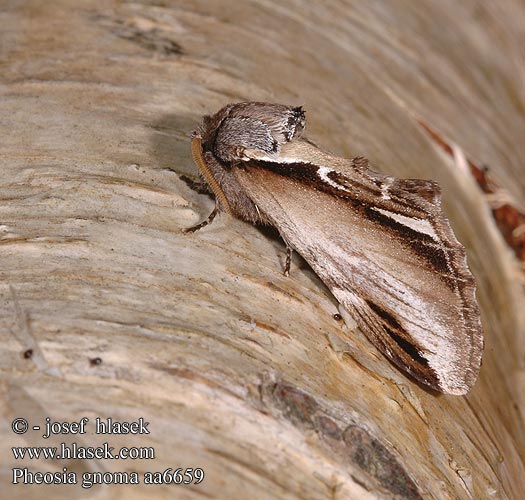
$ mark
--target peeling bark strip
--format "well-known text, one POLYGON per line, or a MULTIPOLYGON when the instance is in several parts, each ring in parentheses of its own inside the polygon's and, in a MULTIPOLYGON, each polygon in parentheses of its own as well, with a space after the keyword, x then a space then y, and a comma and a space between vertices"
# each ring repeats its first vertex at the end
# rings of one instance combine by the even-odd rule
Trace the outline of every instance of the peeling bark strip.
MULTIPOLYGON (((471 160, 467 158, 467 163, 471 173, 480 188, 487 196, 487 202, 490 207, 497 226, 500 232, 507 244, 513 251, 515 255, 520 261, 525 262, 525 213, 518 208, 508 192, 494 181, 489 173, 489 168, 485 166, 480 167, 471 160)), ((425 130, 434 142, 440 146, 442 150, 452 157, 454 156, 454 151, 450 144, 435 130, 428 123, 418 120, 419 125, 425 130)))
POLYGON ((294 423, 314 429, 314 416, 320 408, 315 399, 299 389, 289 385, 279 383, 276 384, 273 392, 273 396, 286 417, 294 423))
POLYGON ((376 480, 391 493, 397 497, 413 500, 422 498, 416 486, 392 453, 378 440, 371 435, 364 429, 353 424, 344 431, 343 438, 349 452, 351 461, 376 480))
POLYGON ((366 486, 385 489, 396 498, 416 500, 422 498, 416 486, 393 453, 376 438, 363 428, 353 424, 349 426, 327 414, 325 409, 317 402, 315 398, 298 388, 283 382, 277 382, 266 388, 262 386, 262 392, 271 394, 271 401, 280 411, 284 417, 303 430, 315 430, 320 438, 320 445, 327 446, 332 454, 342 461, 357 467, 364 473, 370 484, 366 486))

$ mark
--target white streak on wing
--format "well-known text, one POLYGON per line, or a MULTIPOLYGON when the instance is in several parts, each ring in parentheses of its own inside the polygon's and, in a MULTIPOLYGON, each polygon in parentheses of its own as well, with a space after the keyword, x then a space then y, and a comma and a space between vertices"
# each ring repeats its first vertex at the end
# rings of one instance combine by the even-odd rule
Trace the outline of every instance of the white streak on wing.
MULTIPOLYGON (((259 153, 255 154, 250 152, 248 160, 251 158, 260 161, 264 161, 284 164, 303 163, 310 163, 303 158, 299 158, 292 156, 274 156, 263 153, 259 153)), ((322 166, 319 167, 317 172, 320 179, 327 184, 336 189, 350 193, 351 191, 344 186, 339 184, 329 177, 329 173, 337 171, 330 167, 322 166)))
MULTIPOLYGON (((337 282, 342 284, 346 281, 343 274, 352 273, 354 278, 354 286, 360 282, 360 276, 365 276, 363 287, 368 282, 390 282, 390 290, 403 290, 403 301, 397 302, 396 315, 404 329, 413 336, 421 348, 420 355, 427 359, 430 367, 435 371, 442 387, 452 392, 461 386, 461 380, 458 376, 456 368, 460 360, 460 353, 451 347, 454 335, 454 331, 443 317, 433 305, 421 297, 415 290, 408 286, 367 259, 365 255, 346 253, 339 245, 324 241, 325 250, 335 256, 338 263, 333 269, 337 282)), ((337 285, 331 290, 337 300, 349 309, 349 313, 353 316, 352 308, 370 311, 369 307, 362 297, 367 295, 366 291, 348 289, 337 285)), ((380 300, 381 294, 387 291, 377 290, 376 300, 380 299, 378 306, 390 309, 392 303, 387 296, 380 300)))
POLYGON ((432 225, 428 220, 417 218, 408 217, 400 214, 376 207, 372 207, 373 210, 377 211, 403 225, 411 229, 429 236, 434 240, 440 244, 440 239, 434 229, 432 225))
POLYGON ((332 180, 329 176, 330 173, 334 171, 335 170, 329 167, 319 167, 318 170, 318 174, 321 179, 326 183, 335 188, 339 190, 344 190, 342 191, 350 192, 347 188, 343 186, 332 180))
POLYGON ((290 156, 282 156, 280 157, 279 158, 279 162, 282 163, 311 163, 302 158, 290 156))
POLYGON ((268 154, 262 151, 257 150, 253 150, 245 149, 244 154, 243 160, 248 161, 252 160, 263 161, 274 163, 286 164, 301 163, 310 163, 303 158, 291 156, 287 156, 276 154, 268 154))
POLYGON ((381 187, 381 195, 382 199, 386 200, 390 200, 391 198, 389 194, 389 188, 391 184, 391 182, 392 181, 388 180, 384 182, 383 183, 381 187))
MULTIPOLYGON (((456 380, 456 367, 460 360, 460 356, 458 352, 450 349, 450 345, 453 332, 445 325, 438 321, 432 324, 429 323, 425 326, 430 327, 437 333, 432 335, 412 324, 409 328, 405 328, 408 332, 412 334, 422 349, 418 351, 421 356, 428 360, 428 364, 435 372, 439 381, 440 386, 453 392, 461 385, 461 380, 456 380)), ((338 288, 333 290, 334 295, 342 304, 346 303, 347 307, 363 308, 369 311, 369 306, 359 297, 347 290, 338 288)), ((416 306, 414 309, 405 311, 401 313, 401 325, 406 324, 402 319, 403 315, 410 315, 414 314, 414 310, 423 305, 418 296, 413 294, 411 298, 416 306)), ((392 352, 386 347, 387 355, 392 356, 392 352)), ((420 311, 424 314, 424 309, 420 311)), ((353 318, 353 313, 349 313, 353 318)), ((424 320, 428 318, 420 318, 424 320)))

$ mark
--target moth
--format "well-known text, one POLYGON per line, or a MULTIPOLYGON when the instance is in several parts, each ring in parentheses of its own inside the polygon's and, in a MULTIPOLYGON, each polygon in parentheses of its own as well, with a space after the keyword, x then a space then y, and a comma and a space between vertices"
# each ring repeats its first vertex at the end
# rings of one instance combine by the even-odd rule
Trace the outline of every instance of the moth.
POLYGON ((188 231, 194 231, 211 222, 217 213, 224 212, 250 223, 275 226, 287 246, 285 275, 289 272, 291 252, 295 250, 303 257, 369 339, 391 362, 421 383, 437 391, 457 395, 466 394, 475 384, 481 364, 483 340, 479 309, 475 297, 475 281, 467 265, 465 249, 457 240, 442 210, 439 185, 432 180, 402 179, 380 174, 370 169, 365 157, 346 159, 329 154, 304 137, 305 113, 301 107, 259 102, 244 102, 226 105, 214 115, 204 117, 201 125, 192 135, 192 153, 202 178, 215 197, 216 205, 209 217, 188 231))

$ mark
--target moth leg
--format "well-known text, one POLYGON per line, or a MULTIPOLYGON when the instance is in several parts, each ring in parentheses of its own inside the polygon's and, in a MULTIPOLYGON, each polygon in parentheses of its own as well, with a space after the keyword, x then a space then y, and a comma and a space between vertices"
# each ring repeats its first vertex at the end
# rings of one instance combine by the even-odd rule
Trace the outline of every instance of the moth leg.
POLYGON ((210 214, 205 220, 198 224, 194 226, 192 226, 188 228, 183 229, 183 232, 186 233, 194 232, 204 227, 212 222, 219 211, 218 205, 216 204, 213 210, 210 214))
POLYGON ((196 192, 200 194, 212 194, 208 184, 204 180, 200 179, 198 180, 185 175, 180 175, 179 178, 191 189, 196 192))
POLYGON ((284 273, 285 276, 289 276, 290 272, 291 262, 293 251, 292 247, 288 245, 288 244, 285 239, 286 249, 286 257, 284 273))

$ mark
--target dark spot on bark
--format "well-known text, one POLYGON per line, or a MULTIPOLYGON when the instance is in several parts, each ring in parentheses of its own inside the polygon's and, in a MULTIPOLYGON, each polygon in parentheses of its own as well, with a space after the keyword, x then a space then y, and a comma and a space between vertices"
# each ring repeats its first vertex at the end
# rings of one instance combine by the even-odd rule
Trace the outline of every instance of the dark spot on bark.
POLYGON ((150 30, 145 31, 134 25, 130 25, 117 28, 114 33, 121 38, 131 41, 135 43, 148 51, 160 53, 167 56, 177 56, 184 53, 182 46, 170 38, 169 34, 164 33, 160 30, 155 28, 150 30))
POLYGON ((102 359, 99 357, 94 357, 96 358, 92 358, 89 360, 90 366, 96 366, 101 364, 102 363, 102 359))
POLYGON ((23 358, 26 359, 31 359, 33 355, 33 349, 28 349, 23 352, 23 358))

